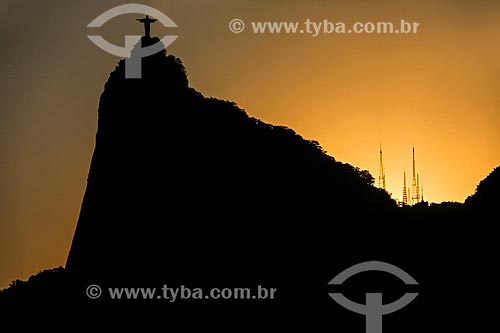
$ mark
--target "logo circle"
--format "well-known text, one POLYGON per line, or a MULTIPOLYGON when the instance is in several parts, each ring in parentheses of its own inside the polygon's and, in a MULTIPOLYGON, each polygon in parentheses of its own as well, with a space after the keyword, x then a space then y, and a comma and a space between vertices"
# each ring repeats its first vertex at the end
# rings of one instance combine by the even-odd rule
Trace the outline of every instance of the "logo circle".
POLYGON ((234 19, 230 21, 229 26, 229 30, 234 33, 240 33, 244 31, 245 29, 245 24, 243 20, 239 19, 234 19))
POLYGON ((97 299, 101 296, 102 292, 102 290, 100 287, 100 286, 93 284, 95 285, 89 285, 86 290, 86 294, 88 298, 93 299, 97 299))

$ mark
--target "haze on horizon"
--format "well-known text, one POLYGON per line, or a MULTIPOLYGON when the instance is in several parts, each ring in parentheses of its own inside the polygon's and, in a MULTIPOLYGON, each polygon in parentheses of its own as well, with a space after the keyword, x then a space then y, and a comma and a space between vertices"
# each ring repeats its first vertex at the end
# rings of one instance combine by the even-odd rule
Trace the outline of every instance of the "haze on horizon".
MULTIPOLYGON (((324 1, 255 1, 208 0, 203 2, 187 0, 181 4, 177 1, 140 1, 165 13, 177 23, 178 28, 166 29, 159 24, 152 25, 152 35, 174 34, 179 36, 168 51, 181 58, 188 72, 191 85, 205 95, 234 101, 250 115, 272 124, 288 126, 307 139, 317 140, 336 159, 370 171, 377 179, 379 142, 383 144, 387 188, 394 198, 401 198, 404 169, 411 176, 411 147, 415 144, 417 169, 424 185, 425 199, 432 202, 463 201, 500 161, 500 101, 497 90, 500 85, 500 44, 497 37, 500 31, 500 4, 485 0, 475 1, 372 1, 354 0, 324 1), (275 34, 256 35, 247 30, 240 34, 230 33, 227 23, 234 18, 250 21, 296 21, 328 19, 332 21, 419 21, 420 27, 417 35, 323 35, 319 36, 275 34)), ((1 68, 5 78, 0 84, 2 107, 0 113, 0 222, 0 288, 17 278, 25 278, 41 269, 64 265, 76 224, 95 140, 98 101, 105 82, 119 59, 100 50, 87 39, 89 22, 106 10, 129 1, 68 1, 2 0, 0 7, 1 68)), ((112 20, 96 31, 114 44, 122 45, 125 34, 142 35, 142 27, 134 21, 139 15, 126 15, 112 20)))

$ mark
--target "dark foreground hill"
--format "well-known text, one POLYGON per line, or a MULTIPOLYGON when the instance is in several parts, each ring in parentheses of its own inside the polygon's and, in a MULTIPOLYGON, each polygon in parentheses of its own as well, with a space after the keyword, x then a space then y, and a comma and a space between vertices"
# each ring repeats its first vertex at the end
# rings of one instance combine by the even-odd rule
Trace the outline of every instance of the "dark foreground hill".
MULTIPOLYGON (((489 288, 488 277, 477 294, 456 292, 469 283, 478 281, 478 273, 491 256, 488 246, 479 246, 469 237, 482 237, 486 220, 477 208, 468 209, 467 216, 477 220, 466 220, 462 205, 418 206, 399 210, 388 194, 374 187, 372 176, 367 172, 337 161, 323 150, 317 142, 306 140, 287 127, 270 125, 249 116, 234 103, 206 97, 189 87, 185 68, 177 57, 160 53, 143 60, 143 79, 124 79, 124 61, 112 72, 100 100, 97 139, 79 219, 66 267, 41 273, 26 283, 18 281, 0 294, 0 303, 48 305, 47 297, 57 305, 82 304, 90 308, 102 306, 108 311, 132 307, 136 316, 154 310, 168 311, 176 319, 189 317, 194 322, 208 313, 215 324, 241 317, 234 329, 239 330, 249 322, 262 325, 264 318, 288 328, 301 324, 355 332, 364 331, 364 318, 341 307, 328 296, 330 279, 349 266, 368 260, 386 261, 405 270, 419 282, 421 296, 399 314, 387 320, 385 332, 413 332, 447 330, 476 323, 476 317, 457 326, 455 319, 467 312, 460 304, 478 301, 489 288), (160 289, 165 283, 173 287, 210 288, 259 287, 276 288, 276 298, 271 300, 192 300, 172 304, 160 298, 130 301, 113 300, 106 290, 116 287, 154 287, 160 289), (90 284, 100 285, 105 292, 98 300, 90 299, 84 293, 90 284)), ((393 301, 405 292, 405 286, 382 274, 363 281, 363 293, 352 286, 345 291, 362 304, 365 293, 381 287, 393 301)), ((488 198, 490 192, 480 186, 477 191, 488 198)), ((143 38, 144 44, 157 41, 143 38)))
POLYGON ((475 193, 467 198, 465 202, 466 207, 470 210, 479 211, 487 211, 493 213, 497 211, 500 200, 500 166, 496 168, 484 179, 478 185, 475 193))

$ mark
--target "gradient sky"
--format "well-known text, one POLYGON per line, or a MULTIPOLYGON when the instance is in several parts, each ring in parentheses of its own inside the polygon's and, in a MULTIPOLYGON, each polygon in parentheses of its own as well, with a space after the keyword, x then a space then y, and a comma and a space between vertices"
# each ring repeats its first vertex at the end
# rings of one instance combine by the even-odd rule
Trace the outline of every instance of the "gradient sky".
MULTIPOLYGON (((166 29, 159 24, 152 25, 153 35, 175 34, 180 37, 168 50, 182 59, 189 73, 190 84, 205 95, 234 101, 250 115, 273 124, 289 126, 306 138, 317 140, 336 159, 369 170, 376 179, 378 173, 378 145, 382 141, 388 189, 395 198, 401 198, 403 170, 411 171, 411 146, 415 144, 418 170, 425 188, 425 198, 431 202, 461 201, 474 192, 475 186, 500 163, 500 44, 500 1, 422 0, 406 1, 344 0, 335 1, 277 0, 183 0, 179 1, 138 1, 163 11, 178 24, 178 28, 166 29), (307 35, 255 35, 248 31, 250 21, 303 21, 308 18, 320 21, 411 21, 420 21, 419 34, 413 35, 326 35, 314 38, 307 35), (247 30, 240 34, 230 33, 227 25, 233 17, 247 21, 247 30)), ((104 84, 119 59, 95 47, 86 36, 92 32, 86 25, 104 11, 129 1, 82 0, 0 0, 0 66, 3 79, 0 86, 0 289, 16 278, 24 279, 42 269, 64 265, 76 224, 95 141, 98 100, 104 84)), ((110 21, 97 32, 114 44, 123 45, 124 34, 142 35, 142 27, 134 21, 137 15, 125 15, 110 21)))

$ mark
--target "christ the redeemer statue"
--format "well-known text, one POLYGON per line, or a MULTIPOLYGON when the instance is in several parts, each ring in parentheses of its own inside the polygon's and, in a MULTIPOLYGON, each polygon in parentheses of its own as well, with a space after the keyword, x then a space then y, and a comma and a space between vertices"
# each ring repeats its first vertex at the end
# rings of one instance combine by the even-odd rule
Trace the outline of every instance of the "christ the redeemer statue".
POLYGON ((150 37, 151 23, 154 23, 158 21, 157 19, 150 19, 148 14, 146 17, 142 19, 135 19, 140 22, 144 24, 145 34, 146 37, 150 37))

